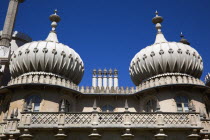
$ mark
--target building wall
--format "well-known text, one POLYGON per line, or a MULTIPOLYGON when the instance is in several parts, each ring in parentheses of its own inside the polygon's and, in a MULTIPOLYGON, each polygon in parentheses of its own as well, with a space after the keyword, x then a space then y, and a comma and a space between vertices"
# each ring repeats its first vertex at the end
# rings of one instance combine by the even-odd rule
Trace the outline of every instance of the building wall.
MULTIPOLYGON (((196 112, 206 113, 205 104, 203 100, 204 95, 200 90, 196 89, 192 90, 188 88, 179 87, 175 88, 167 87, 156 90, 152 90, 134 95, 116 96, 118 95, 81 95, 77 93, 60 88, 56 87, 45 87, 39 86, 33 87, 27 86, 23 88, 17 88, 11 92, 4 95, 10 96, 11 100, 9 108, 9 115, 12 110, 16 109, 20 112, 23 111, 25 99, 31 95, 35 95, 39 96, 42 100, 40 106, 40 112, 59 112, 59 105, 62 99, 68 100, 70 104, 71 112, 89 112, 93 111, 94 100, 96 100, 98 111, 101 111, 101 108, 105 105, 110 105, 114 107, 114 112, 121 112, 125 111, 125 100, 128 100, 129 111, 134 112, 145 112, 145 105, 149 98, 150 99, 158 100, 160 107, 161 112, 177 112, 177 106, 174 98, 179 95, 183 95, 188 97, 190 102, 195 106, 196 112)), ((2 105, 1 114, 5 111, 2 105)), ((2 115, 1 119, 4 116, 2 115)))

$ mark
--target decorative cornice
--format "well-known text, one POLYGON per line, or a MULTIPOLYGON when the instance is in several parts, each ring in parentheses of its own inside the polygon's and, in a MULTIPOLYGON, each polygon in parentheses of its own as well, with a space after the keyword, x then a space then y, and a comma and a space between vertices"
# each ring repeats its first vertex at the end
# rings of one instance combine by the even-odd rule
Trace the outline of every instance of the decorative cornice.
POLYGON ((30 72, 32 73, 27 73, 20 76, 11 80, 8 84, 8 86, 18 84, 25 84, 32 83, 49 84, 62 86, 76 90, 78 89, 78 86, 71 81, 62 77, 51 73, 41 72, 30 72))
POLYGON ((135 87, 137 88, 136 90, 138 91, 153 87, 165 85, 178 84, 190 84, 201 85, 205 85, 200 79, 192 77, 192 76, 186 74, 176 73, 165 73, 167 74, 163 74, 157 75, 146 80, 140 83, 139 86, 135 87))

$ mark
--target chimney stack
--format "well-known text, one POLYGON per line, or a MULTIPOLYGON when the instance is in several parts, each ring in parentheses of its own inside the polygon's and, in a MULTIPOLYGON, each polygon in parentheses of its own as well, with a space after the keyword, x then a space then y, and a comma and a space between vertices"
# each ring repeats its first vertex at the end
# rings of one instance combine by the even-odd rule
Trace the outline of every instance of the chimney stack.
POLYGON ((113 85, 113 76, 112 69, 109 69, 109 74, 108 72, 109 76, 108 78, 109 84, 110 85, 108 85, 110 89, 113 85))
POLYGON ((101 88, 102 86, 102 70, 100 68, 98 71, 98 87, 101 88))
POLYGON ((97 72, 95 68, 93 71, 92 84, 92 86, 95 88, 97 85, 97 72))
POLYGON ((114 88, 118 87, 118 70, 116 68, 114 71, 114 88))
POLYGON ((105 68, 103 72, 103 87, 106 88, 107 86, 107 69, 105 68))
POLYGON ((113 86, 115 89, 119 86, 118 83, 118 70, 116 69, 113 71, 110 67, 109 72, 106 68, 102 71, 101 69, 96 70, 96 69, 93 70, 92 85, 93 88, 99 87, 100 90, 103 86, 104 88, 105 90, 108 86, 111 89, 113 86))

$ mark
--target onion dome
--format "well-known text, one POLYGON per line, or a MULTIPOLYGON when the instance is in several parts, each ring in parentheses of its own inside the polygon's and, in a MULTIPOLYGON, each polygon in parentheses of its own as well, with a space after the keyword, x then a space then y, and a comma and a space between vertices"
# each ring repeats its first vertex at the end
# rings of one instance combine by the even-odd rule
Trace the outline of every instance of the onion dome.
POLYGON ((161 30, 161 24, 163 21, 163 17, 159 16, 157 11, 156 13, 156 17, 153 18, 152 21, 156 26, 157 32, 155 41, 153 45, 148 46, 145 48, 141 50, 135 55, 130 64, 130 68, 129 69, 131 78, 135 85, 139 85, 143 82, 154 77, 162 74, 173 75, 185 74, 195 78, 200 78, 201 75, 203 70, 203 64, 202 59, 198 52, 188 44, 186 42, 170 42, 166 40, 161 30))
POLYGON ((205 84, 208 86, 210 86, 210 73, 208 73, 205 78, 205 84))
POLYGON ((182 31, 180 36, 181 38, 180 42, 184 44, 190 45, 190 44, 187 40, 186 38, 185 40, 183 33, 182 35, 182 31))
POLYGON ((46 40, 42 41, 34 41, 26 44, 18 48, 11 57, 10 64, 10 71, 13 79, 19 77, 23 75, 39 73, 39 74, 50 75, 54 75, 57 77, 61 78, 66 79, 75 84, 79 84, 83 76, 84 70, 84 66, 83 62, 78 53, 77 53, 72 49, 68 46, 61 43, 59 43, 55 29, 56 29, 57 25, 57 23, 61 20, 59 16, 57 14, 57 10, 55 10, 55 13, 50 16, 50 20, 52 21, 52 29, 49 34, 46 40))

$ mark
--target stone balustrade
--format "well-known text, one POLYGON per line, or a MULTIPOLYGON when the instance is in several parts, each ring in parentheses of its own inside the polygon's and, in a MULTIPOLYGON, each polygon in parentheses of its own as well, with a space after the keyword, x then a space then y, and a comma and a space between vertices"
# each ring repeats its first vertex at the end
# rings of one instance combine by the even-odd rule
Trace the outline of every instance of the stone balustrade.
POLYGON ((99 112, 95 111, 91 112, 70 113, 60 112, 22 112, 21 115, 15 114, 16 115, 11 114, 9 118, 4 119, 3 123, 0 123, 0 138, 9 138, 9 140, 13 140, 18 137, 22 138, 26 140, 32 140, 33 136, 31 132, 34 130, 54 130, 59 132, 54 136, 58 139, 64 140, 66 136, 67 136, 63 130, 74 130, 72 129, 79 130, 77 129, 84 130, 86 129, 91 130, 92 128, 93 132, 88 136, 91 138, 96 136, 100 139, 101 135, 97 133, 97 129, 112 129, 121 130, 122 128, 126 129, 126 133, 121 136, 127 140, 132 140, 127 138, 133 137, 133 134, 129 131, 133 129, 144 130, 159 130, 159 133, 155 134, 155 139, 166 137, 168 136, 164 134, 164 130, 176 129, 189 130, 194 130, 188 137, 194 137, 198 138, 199 137, 198 133, 200 129, 200 135, 203 137, 208 137, 210 133, 209 129, 210 127, 210 121, 201 117, 199 113, 191 112, 179 112, 181 113, 173 112, 161 112, 147 113, 127 112, 129 111, 121 112, 105 112, 99 112))
POLYGON ((71 113, 53 112, 49 113, 43 112, 22 112, 18 128, 22 129, 29 128, 66 128, 92 128, 90 127, 99 128, 116 128, 129 126, 129 128, 171 128, 201 128, 200 117, 198 113, 165 113, 161 112, 151 113, 137 113, 127 112, 111 113, 93 112, 83 113, 85 112, 79 113, 71 113))

